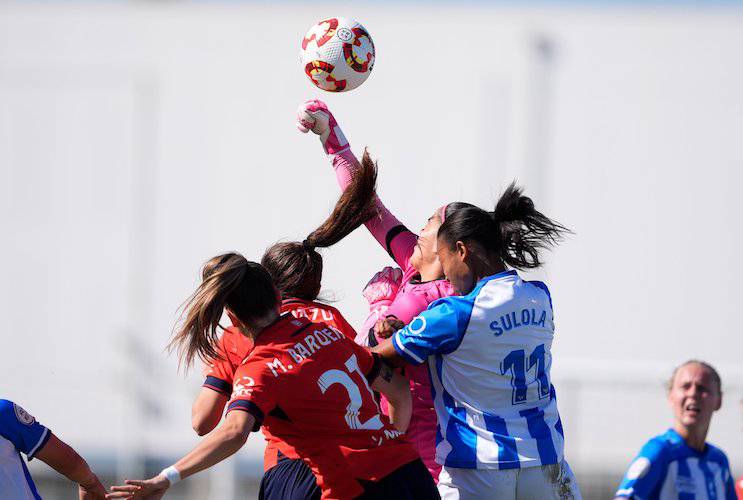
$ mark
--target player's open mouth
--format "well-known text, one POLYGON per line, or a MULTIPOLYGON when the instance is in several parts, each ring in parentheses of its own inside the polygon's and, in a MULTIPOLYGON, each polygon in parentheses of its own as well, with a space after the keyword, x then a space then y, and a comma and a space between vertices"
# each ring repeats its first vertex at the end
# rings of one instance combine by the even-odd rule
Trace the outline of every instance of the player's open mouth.
POLYGON ((690 403, 686 405, 685 404, 684 410, 685 412, 690 413, 694 415, 696 415, 700 413, 701 409, 699 405, 695 403, 690 403))

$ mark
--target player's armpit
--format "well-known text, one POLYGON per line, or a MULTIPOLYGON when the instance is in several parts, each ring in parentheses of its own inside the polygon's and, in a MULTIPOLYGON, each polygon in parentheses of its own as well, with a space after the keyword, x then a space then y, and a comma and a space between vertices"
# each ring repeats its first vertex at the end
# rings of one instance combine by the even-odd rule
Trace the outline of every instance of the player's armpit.
POLYGON ((409 425, 412 412, 412 401, 409 384, 408 380, 398 373, 394 371, 383 359, 379 358, 379 366, 378 373, 372 384, 373 389, 384 394, 388 401, 390 419, 395 428, 402 432, 406 431, 409 425))

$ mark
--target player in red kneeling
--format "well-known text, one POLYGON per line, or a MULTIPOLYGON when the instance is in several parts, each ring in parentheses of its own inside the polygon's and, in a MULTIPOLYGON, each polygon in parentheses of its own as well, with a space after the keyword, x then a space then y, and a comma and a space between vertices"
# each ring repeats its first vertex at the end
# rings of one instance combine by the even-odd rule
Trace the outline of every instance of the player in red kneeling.
POLYGON ((206 437, 193 451, 152 479, 128 481, 126 485, 113 487, 109 498, 128 498, 159 497, 175 482, 222 461, 242 447, 250 432, 263 426, 288 445, 294 448, 311 468, 322 491, 323 498, 383 498, 388 499, 439 498, 432 478, 412 447, 402 435, 409 422, 411 410, 410 392, 406 380, 393 372, 376 356, 326 325, 280 313, 279 295, 268 272, 259 264, 248 261, 240 254, 230 253, 213 258, 208 265, 214 269, 188 302, 186 319, 175 339, 187 364, 197 357, 214 357, 218 326, 223 310, 227 310, 242 333, 253 339, 254 349, 238 368, 225 422, 206 437), (384 394, 391 404, 390 419, 381 414, 374 399, 372 388, 384 394))

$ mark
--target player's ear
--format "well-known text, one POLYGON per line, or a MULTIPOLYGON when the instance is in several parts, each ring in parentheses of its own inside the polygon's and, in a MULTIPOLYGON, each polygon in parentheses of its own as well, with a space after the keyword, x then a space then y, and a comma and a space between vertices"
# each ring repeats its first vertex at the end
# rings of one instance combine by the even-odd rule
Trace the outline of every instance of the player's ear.
POLYGON ((470 251, 467 247, 462 241, 458 240, 455 244, 455 253, 461 261, 465 261, 470 255, 470 251))
POLYGON ((723 394, 720 390, 717 404, 715 408, 715 411, 718 411, 721 407, 722 406, 723 394))

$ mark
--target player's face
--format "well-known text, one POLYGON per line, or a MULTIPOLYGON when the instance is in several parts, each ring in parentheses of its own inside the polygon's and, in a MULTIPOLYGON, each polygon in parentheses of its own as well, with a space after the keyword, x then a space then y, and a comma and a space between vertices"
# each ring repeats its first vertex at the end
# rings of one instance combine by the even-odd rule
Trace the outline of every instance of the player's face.
POLYGON ((462 243, 458 242, 452 250, 450 243, 440 240, 437 247, 437 254, 443 268, 445 276, 450 282, 457 293, 463 295, 469 293, 473 288, 476 281, 474 273, 467 263, 468 251, 462 243))
POLYGON ((695 363, 691 363, 678 369, 669 392, 668 398, 673 410, 676 421, 683 426, 690 429, 695 427, 708 428, 712 415, 721 405, 721 395, 720 390, 712 374, 707 368, 695 363))
POLYGON ((421 230, 412 255, 411 254, 410 263, 416 270, 420 271, 422 267, 428 264, 436 262, 437 258, 437 232, 442 223, 440 216, 439 209, 437 209, 432 216, 428 219, 426 224, 421 230))

